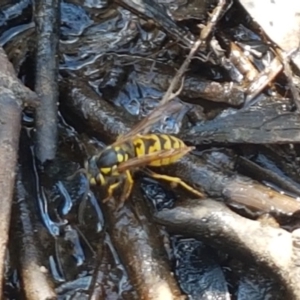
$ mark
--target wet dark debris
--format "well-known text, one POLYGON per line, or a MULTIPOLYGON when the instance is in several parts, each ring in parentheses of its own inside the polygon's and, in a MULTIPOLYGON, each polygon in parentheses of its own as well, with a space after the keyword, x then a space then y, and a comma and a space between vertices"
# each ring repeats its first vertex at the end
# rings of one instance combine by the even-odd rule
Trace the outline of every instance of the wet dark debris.
POLYGON ((280 41, 276 45, 264 31, 260 18, 254 24, 252 12, 243 1, 200 1, 196 0, 178 1, 149 0, 83 1, 12 1, 5 0, 0 3, 0 189, 2 193, 0 220, 0 293, 3 299, 216 299, 300 299, 299 278, 300 155, 299 140, 299 72, 297 68, 297 49, 287 49, 280 41), (164 111, 152 130, 176 135, 195 149, 172 165, 157 169, 158 173, 179 177, 204 195, 204 199, 197 199, 178 186, 170 186, 169 182, 153 180, 145 170, 135 171, 133 193, 122 207, 118 207, 118 190, 113 201, 102 203, 107 191, 106 187, 91 188, 83 170, 86 160, 129 131, 159 105, 174 100, 182 109, 173 114, 164 111))

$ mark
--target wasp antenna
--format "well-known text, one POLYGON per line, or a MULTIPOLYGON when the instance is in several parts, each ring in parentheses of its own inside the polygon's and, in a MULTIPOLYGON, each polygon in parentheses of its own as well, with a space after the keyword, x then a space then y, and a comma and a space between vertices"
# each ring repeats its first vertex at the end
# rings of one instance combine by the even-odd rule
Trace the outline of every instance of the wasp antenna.
MULTIPOLYGON (((88 199, 89 198, 90 186, 89 180, 87 180, 86 183, 86 187, 80 203, 79 205, 78 212, 78 219, 80 224, 84 224, 84 212, 86 208, 88 199)), ((87 170, 83 168, 81 169, 80 169, 76 172, 70 177, 74 177, 75 175, 79 173, 84 173, 88 178, 87 174, 87 170)))
POLYGON ((83 225, 85 224, 84 219, 84 212, 87 206, 87 200, 88 202, 90 188, 89 184, 87 184, 86 189, 82 197, 82 199, 79 205, 78 212, 78 219, 79 223, 83 225))
POLYGON ((67 180, 73 180, 79 173, 84 174, 87 176, 87 170, 85 168, 81 168, 77 170, 77 172, 76 170, 74 174, 67 177, 67 180))

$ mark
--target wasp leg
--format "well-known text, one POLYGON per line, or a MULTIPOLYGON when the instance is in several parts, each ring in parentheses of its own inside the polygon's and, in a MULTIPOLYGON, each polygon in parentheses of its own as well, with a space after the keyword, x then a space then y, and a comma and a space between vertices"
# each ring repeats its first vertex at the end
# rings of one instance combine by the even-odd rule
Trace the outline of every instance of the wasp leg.
POLYGON ((156 179, 160 179, 168 181, 171 183, 175 183, 180 185, 184 188, 190 192, 194 194, 198 197, 203 198, 204 196, 203 194, 190 186, 183 181, 179 178, 166 175, 158 174, 152 171, 148 170, 147 169, 147 173, 152 177, 156 179))
POLYGON ((133 187, 134 182, 132 178, 132 176, 129 170, 128 169, 125 173, 126 175, 126 179, 123 192, 122 193, 120 200, 121 201, 120 206, 124 205, 123 204, 127 199, 130 195, 133 187))
POLYGON ((120 181, 122 180, 118 181, 112 184, 108 187, 108 190, 107 194, 108 194, 106 198, 102 200, 103 202, 104 203, 110 200, 112 197, 114 190, 120 185, 122 181, 120 181))

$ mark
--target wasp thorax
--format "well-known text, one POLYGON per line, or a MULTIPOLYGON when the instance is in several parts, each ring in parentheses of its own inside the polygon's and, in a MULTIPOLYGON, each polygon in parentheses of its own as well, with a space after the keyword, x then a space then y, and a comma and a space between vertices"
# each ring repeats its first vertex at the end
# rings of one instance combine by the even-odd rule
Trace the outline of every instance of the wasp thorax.
POLYGON ((89 183, 92 185, 100 184, 101 185, 105 184, 105 179, 103 175, 99 171, 99 169, 97 165, 98 156, 94 156, 85 162, 85 167, 89 183))

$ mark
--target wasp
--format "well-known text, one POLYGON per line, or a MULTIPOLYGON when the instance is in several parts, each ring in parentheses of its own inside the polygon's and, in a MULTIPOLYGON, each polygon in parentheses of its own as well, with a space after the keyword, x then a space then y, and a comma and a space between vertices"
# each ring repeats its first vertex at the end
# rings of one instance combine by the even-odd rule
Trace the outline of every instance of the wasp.
MULTIPOLYGON (((181 140, 173 135, 148 133, 152 125, 158 121, 165 112, 175 112, 183 106, 179 102, 171 101, 154 109, 151 113, 126 134, 118 138, 115 143, 107 147, 98 154, 93 156, 85 162, 85 171, 90 185, 94 185, 107 186, 107 196, 103 201, 105 202, 112 198, 115 190, 123 183, 123 191, 120 198, 121 206, 130 195, 134 183, 133 174, 136 170, 147 167, 158 167, 170 165, 178 160, 189 152, 195 148, 188 146, 181 140)), ((151 171, 147 168, 146 172, 152 177, 156 179, 162 179, 174 184, 179 185, 198 197, 203 197, 203 194, 191 187, 179 178, 160 174, 151 171)))

